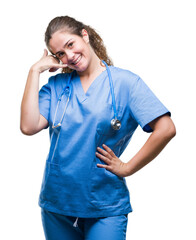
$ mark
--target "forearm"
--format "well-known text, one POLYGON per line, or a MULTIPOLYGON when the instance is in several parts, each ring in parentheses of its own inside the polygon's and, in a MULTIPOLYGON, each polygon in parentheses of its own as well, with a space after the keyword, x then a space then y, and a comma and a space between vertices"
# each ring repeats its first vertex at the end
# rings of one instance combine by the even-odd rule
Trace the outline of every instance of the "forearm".
POLYGON ((38 95, 39 93, 39 78, 40 74, 39 71, 38 71, 32 67, 29 72, 25 88, 21 105, 21 114, 20 127, 23 132, 28 131, 35 128, 38 124, 40 116, 39 107, 38 95))
POLYGON ((151 161, 160 153, 170 140, 174 137, 175 134, 176 133, 171 131, 171 132, 161 129, 153 132, 147 140, 145 144, 143 146, 138 152, 127 164, 127 174, 125 175, 129 176, 133 174, 149 163, 151 161))
POLYGON ((26 84, 22 101, 21 106, 21 113, 20 128, 23 133, 29 134, 33 134, 39 131, 45 127, 48 124, 46 119, 44 120, 40 118, 39 105, 39 77, 41 73, 49 69, 49 71, 54 71, 58 69, 58 68, 62 68, 67 67, 67 64, 59 64, 57 59, 51 55, 48 55, 48 51, 44 48, 44 53, 41 59, 32 66, 29 72, 26 84))

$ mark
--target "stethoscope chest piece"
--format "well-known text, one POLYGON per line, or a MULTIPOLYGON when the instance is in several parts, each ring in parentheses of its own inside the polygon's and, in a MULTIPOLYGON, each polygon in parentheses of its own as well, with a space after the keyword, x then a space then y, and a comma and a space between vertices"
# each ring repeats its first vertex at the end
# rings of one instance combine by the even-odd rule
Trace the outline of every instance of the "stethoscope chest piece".
POLYGON ((121 127, 121 122, 117 119, 115 118, 111 120, 111 125, 114 130, 119 130, 121 127))

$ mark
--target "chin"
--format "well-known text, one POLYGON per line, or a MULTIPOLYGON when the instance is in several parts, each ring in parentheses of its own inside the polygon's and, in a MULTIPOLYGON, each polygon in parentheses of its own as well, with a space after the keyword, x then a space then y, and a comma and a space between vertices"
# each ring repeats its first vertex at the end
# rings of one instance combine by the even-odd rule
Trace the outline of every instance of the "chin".
POLYGON ((83 72, 87 69, 85 68, 82 68, 78 69, 74 69, 78 72, 83 72))
POLYGON ((88 65, 86 66, 82 66, 75 69, 76 71, 80 72, 84 72, 88 67, 88 65))
POLYGON ((81 63, 78 67, 70 66, 70 68, 77 71, 78 72, 83 72, 88 69, 89 63, 90 62, 84 61, 86 62, 81 62, 81 63))

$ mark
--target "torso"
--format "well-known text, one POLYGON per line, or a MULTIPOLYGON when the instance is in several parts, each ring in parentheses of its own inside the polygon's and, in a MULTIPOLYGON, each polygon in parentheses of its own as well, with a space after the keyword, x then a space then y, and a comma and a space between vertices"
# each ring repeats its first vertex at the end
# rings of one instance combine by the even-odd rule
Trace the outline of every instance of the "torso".
POLYGON ((81 83, 84 91, 85 93, 85 95, 92 82, 86 79, 81 79, 81 83))
POLYGON ((103 67, 97 72, 95 72, 97 73, 93 75, 89 78, 85 77, 80 77, 80 79, 83 89, 86 95, 86 93, 91 84, 102 72, 106 70, 106 69, 107 68, 103 67))

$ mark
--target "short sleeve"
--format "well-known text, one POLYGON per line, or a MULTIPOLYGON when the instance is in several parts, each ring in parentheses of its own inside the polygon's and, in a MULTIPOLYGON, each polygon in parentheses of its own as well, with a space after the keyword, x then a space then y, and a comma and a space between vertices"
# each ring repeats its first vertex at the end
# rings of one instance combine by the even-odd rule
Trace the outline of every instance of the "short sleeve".
POLYGON ((149 123, 160 116, 167 114, 171 117, 171 113, 155 95, 152 91, 146 84, 138 75, 137 78, 132 86, 133 87, 131 90, 129 103, 129 107, 131 112, 132 117, 134 118, 145 132, 151 132, 153 131, 151 127, 147 124, 149 123))
POLYGON ((41 115, 43 116, 49 121, 50 104, 51 100, 51 90, 49 80, 48 83, 42 86, 40 90, 39 91, 39 110, 41 115))

